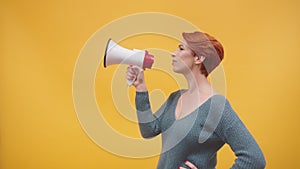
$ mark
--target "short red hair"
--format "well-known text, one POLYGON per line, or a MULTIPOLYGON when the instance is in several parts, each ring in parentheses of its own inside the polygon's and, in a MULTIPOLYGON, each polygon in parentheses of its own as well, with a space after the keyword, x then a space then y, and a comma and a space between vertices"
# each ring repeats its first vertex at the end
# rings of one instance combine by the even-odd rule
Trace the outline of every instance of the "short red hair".
POLYGON ((205 58, 201 67, 201 73, 205 75, 206 77, 210 73, 220 64, 224 57, 224 50, 222 44, 209 34, 196 31, 197 32, 189 33, 182 33, 183 38, 184 38, 187 43, 187 46, 198 56, 204 56, 205 58))

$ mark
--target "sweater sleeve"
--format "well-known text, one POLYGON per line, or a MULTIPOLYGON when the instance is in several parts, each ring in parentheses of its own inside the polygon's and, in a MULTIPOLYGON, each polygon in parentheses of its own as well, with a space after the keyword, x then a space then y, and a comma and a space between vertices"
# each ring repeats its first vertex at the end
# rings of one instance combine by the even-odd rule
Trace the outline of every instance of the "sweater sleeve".
POLYGON ((166 103, 163 104, 158 111, 154 114, 152 112, 149 100, 149 97, 148 92, 136 92, 136 96, 135 99, 137 114, 139 125, 140 131, 141 133, 144 138, 150 138, 155 136, 161 133, 161 128, 159 122, 161 116, 165 109, 166 105, 166 103))
POLYGON ((235 154, 236 157, 235 162, 230 169, 264 169, 266 164, 264 156, 261 150, 256 141, 232 108, 228 103, 224 108, 223 116, 219 124, 220 129, 221 133, 220 135, 224 140, 230 147, 235 154))

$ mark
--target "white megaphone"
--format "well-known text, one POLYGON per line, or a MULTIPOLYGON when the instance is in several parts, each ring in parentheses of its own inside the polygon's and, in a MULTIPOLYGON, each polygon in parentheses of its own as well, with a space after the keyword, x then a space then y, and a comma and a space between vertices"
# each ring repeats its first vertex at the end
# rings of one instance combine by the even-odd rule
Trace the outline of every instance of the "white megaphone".
MULTIPOLYGON (((114 40, 109 39, 107 43, 104 58, 104 67, 115 64, 121 64, 134 65, 139 66, 139 67, 144 69, 148 68, 150 69, 151 68, 153 63, 154 63, 154 56, 149 54, 148 51, 135 49, 131 50, 125 48, 120 46, 113 41, 114 40)), ((133 84, 136 79, 136 77, 131 81, 126 81, 129 86, 133 84)))

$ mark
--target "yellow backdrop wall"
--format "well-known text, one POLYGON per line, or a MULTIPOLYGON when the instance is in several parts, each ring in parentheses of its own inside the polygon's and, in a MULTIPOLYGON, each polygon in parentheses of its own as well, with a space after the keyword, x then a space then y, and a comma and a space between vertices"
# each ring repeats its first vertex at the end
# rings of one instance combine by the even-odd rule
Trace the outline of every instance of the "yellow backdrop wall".
MULTIPOLYGON (((72 83, 73 73, 78 55, 84 44, 95 31, 114 20, 134 13, 151 12, 159 12, 168 13, 183 18, 192 23, 204 31, 213 35, 222 42, 225 48, 225 59, 223 63, 224 72, 226 76, 226 96, 231 102, 234 108, 259 143, 266 157, 268 169, 299 168, 297 160, 300 149, 299 125, 300 111, 299 101, 300 93, 300 56, 298 51, 300 44, 300 1, 293 0, 239 1, 234 0, 220 1, 186 0, 188 1, 153 0, 144 2, 135 0, 125 1, 120 0, 102 1, 91 0, 85 1, 58 0, 48 1, 29 0, 25 1, 15 0, 0 0, 0 7, 1 24, 0 29, 0 96, 0 169, 51 169, 55 168, 90 169, 107 167, 112 168, 137 168, 150 169, 155 168, 158 158, 157 156, 139 159, 127 158, 113 154, 102 149, 90 139, 81 127, 74 109, 72 90, 72 83)), ((140 137, 136 123, 127 122, 122 116, 118 116, 116 109, 110 100, 104 101, 101 92, 109 88, 109 83, 105 80, 112 76, 113 68, 107 70, 104 77, 100 74, 105 71, 100 65, 95 81, 97 102, 108 122, 119 132, 132 137, 140 137)), ((175 50, 177 44, 176 40, 165 37, 153 35, 128 37, 119 43, 127 47, 146 48, 159 48, 169 51, 175 50)), ((168 85, 160 80, 169 78, 160 72, 148 71, 148 85, 151 90, 162 89, 153 105, 155 109, 171 91, 176 90, 176 85, 172 84, 168 85)), ((218 168, 229 168, 235 158, 227 145, 218 154, 218 168)), ((131 87, 128 92, 129 98, 132 103, 134 92, 131 87)))

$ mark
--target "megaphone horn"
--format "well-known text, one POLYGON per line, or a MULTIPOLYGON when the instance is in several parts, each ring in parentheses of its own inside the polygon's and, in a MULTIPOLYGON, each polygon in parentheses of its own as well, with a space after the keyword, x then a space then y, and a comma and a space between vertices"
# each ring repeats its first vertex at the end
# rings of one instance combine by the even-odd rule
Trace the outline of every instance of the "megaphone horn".
POLYGON ((104 58, 104 67, 115 64, 122 64, 135 65, 140 67, 144 69, 147 68, 151 68, 153 63, 154 63, 154 56, 149 54, 148 51, 135 49, 131 50, 125 48, 116 44, 113 40, 109 39, 107 43, 104 58))

